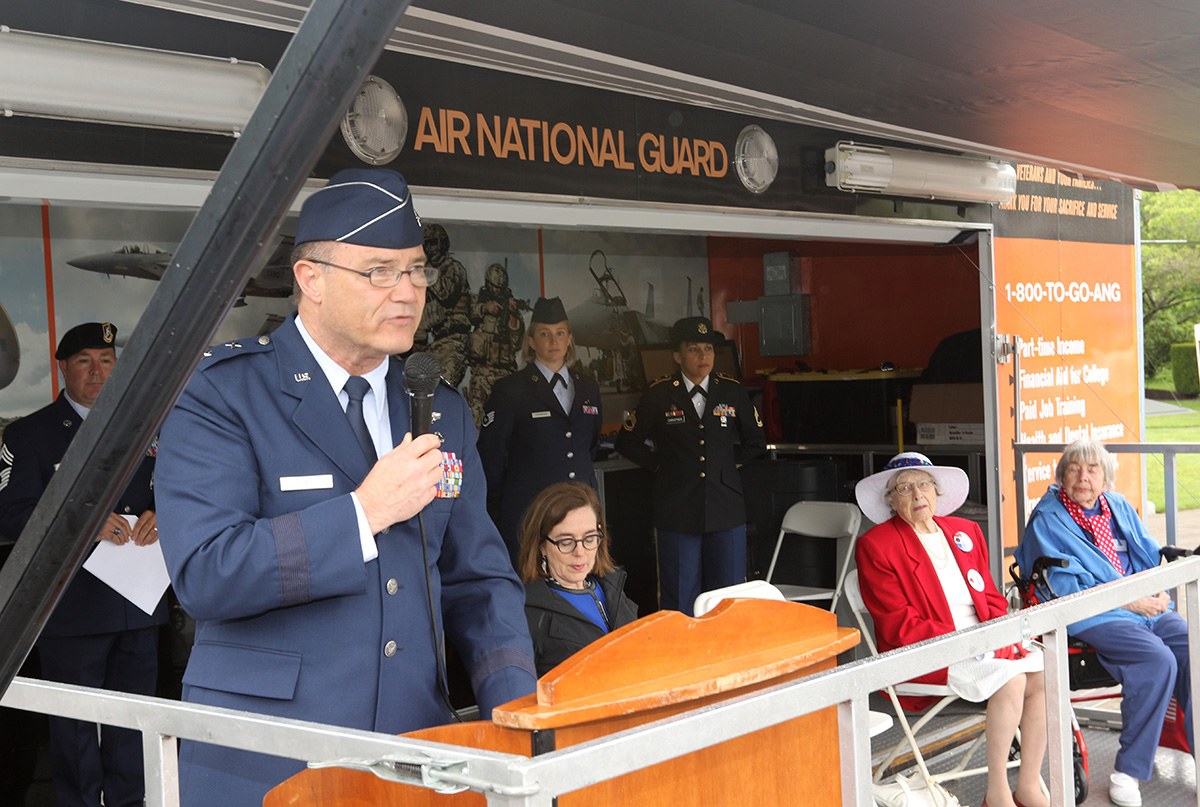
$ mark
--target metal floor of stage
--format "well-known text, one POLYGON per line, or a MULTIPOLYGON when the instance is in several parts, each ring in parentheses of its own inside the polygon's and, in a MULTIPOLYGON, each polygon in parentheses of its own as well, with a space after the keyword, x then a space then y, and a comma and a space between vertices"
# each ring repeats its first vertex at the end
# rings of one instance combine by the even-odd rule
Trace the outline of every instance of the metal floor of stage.
MULTIPOLYGON (((1108 798, 1108 782, 1119 745, 1119 699, 1076 705, 1088 750, 1089 776, 1089 793, 1083 804, 1098 807, 1112 804, 1108 798), (1085 716, 1093 713, 1102 719, 1090 720, 1085 716), (1103 720, 1104 713, 1113 715, 1113 720, 1103 720)), ((1155 760, 1154 776, 1150 781, 1141 783, 1140 789, 1144 807, 1194 807, 1197 803, 1197 776, 1192 756, 1173 749, 1159 748, 1155 760)), ((979 807, 986 792, 986 776, 981 774, 972 777, 946 782, 944 786, 958 798, 962 807, 979 807)), ((872 740, 872 748, 876 755, 900 740, 902 732, 896 724, 890 729, 872 740)), ((954 751, 927 760, 931 771, 936 773, 951 769, 959 756, 954 751)), ((934 729, 963 720, 962 710, 949 716, 934 719, 934 729)), ((872 709, 891 713, 891 706, 872 696, 872 709)), ((972 767, 985 765, 983 746, 974 753, 972 767)), ((1009 777, 1015 787, 1016 771, 1012 770, 1009 777)), ((1043 780, 1047 775, 1047 768, 1043 765, 1043 780)))

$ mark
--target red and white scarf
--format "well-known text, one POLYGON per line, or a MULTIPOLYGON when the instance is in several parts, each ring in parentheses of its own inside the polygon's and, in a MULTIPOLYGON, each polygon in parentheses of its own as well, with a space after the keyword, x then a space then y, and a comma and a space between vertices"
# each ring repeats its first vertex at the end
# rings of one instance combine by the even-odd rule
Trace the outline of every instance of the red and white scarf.
POLYGON ((1100 495, 1098 499, 1101 506, 1101 512, 1093 516, 1087 516, 1081 507, 1069 497, 1064 489, 1060 488, 1058 497, 1075 522, 1083 529, 1092 536, 1094 543, 1101 552, 1112 564, 1120 575, 1124 574, 1122 565, 1118 557, 1113 543, 1111 510, 1104 496, 1100 495))

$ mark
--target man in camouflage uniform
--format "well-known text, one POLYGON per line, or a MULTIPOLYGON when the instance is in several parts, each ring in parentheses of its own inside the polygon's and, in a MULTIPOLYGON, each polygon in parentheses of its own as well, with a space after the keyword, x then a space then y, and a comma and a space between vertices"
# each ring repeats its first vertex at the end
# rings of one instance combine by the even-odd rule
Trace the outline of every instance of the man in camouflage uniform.
POLYGON ((442 377, 455 389, 462 382, 467 366, 467 344, 472 325, 470 315, 471 295, 466 268, 449 253, 450 242, 445 228, 439 224, 429 224, 423 230, 425 254, 429 265, 439 270, 439 277, 435 284, 427 288, 425 307, 419 329, 415 332, 414 343, 417 350, 426 350, 436 356, 442 369, 442 377))
POLYGON ((524 340, 525 326, 521 311, 529 309, 528 302, 515 298, 510 287, 506 266, 494 262, 486 269, 484 285, 471 301, 470 318, 475 329, 469 336, 467 356, 471 371, 468 393, 468 399, 477 429, 482 419, 485 404, 495 381, 517 371, 516 359, 524 340))

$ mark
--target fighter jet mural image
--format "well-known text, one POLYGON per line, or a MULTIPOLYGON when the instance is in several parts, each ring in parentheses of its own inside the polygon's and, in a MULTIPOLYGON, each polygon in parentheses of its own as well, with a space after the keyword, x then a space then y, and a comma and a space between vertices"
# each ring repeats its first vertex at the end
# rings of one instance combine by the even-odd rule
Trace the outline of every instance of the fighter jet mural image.
POLYGON ((629 308, 625 294, 602 250, 597 249, 590 256, 588 269, 596 284, 589 300, 572 308, 568 314, 576 346, 608 351, 615 361, 603 360, 593 361, 587 370, 602 384, 612 384, 619 390, 639 387, 642 375, 637 346, 669 342, 670 325, 654 319, 655 290, 653 284, 648 283, 646 309, 644 313, 629 308), (603 271, 598 274, 596 269, 598 263, 603 271))
POLYGON ((670 325, 654 319, 654 287, 650 283, 645 313, 633 310, 628 306, 625 294, 602 250, 597 249, 590 255, 588 268, 597 286, 592 292, 589 300, 569 310, 568 316, 577 346, 616 350, 629 343, 637 345, 664 343, 669 341, 670 325), (596 271, 597 255, 603 270, 599 275, 596 271))
MULTIPOLYGON (((87 271, 104 274, 160 281, 174 255, 170 252, 148 243, 129 243, 108 252, 79 257, 66 261, 69 265, 87 271)), ((283 238, 259 273, 249 279, 236 305, 245 305, 245 296, 252 296, 272 298, 285 298, 292 295, 293 277, 290 255, 293 245, 292 238, 283 238)))
POLYGON ((14 324, 2 302, 0 302, 0 389, 7 387, 15 378, 19 369, 20 361, 20 345, 14 324))

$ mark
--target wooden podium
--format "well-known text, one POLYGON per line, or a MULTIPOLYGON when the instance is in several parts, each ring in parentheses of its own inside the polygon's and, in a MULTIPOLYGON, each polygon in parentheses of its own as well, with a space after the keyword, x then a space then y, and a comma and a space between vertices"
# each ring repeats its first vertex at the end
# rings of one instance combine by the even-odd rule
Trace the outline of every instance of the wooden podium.
MULTIPOLYGON (((555 668, 538 682, 537 693, 494 709, 493 721, 452 724, 409 733, 402 736, 526 756, 546 753, 834 667, 838 654, 859 644, 858 630, 838 627, 834 614, 798 603, 743 599, 724 601, 703 618, 692 618, 675 611, 659 611, 609 634, 555 668)), ((841 804, 839 747, 836 709, 828 708, 558 797, 560 807, 727 805, 835 807, 841 804)), ((320 805, 411 807, 415 805, 486 805, 485 796, 470 791, 447 796, 422 788, 384 781, 368 773, 337 768, 303 771, 267 793, 265 807, 320 805)))

